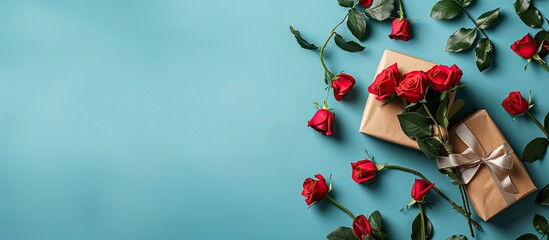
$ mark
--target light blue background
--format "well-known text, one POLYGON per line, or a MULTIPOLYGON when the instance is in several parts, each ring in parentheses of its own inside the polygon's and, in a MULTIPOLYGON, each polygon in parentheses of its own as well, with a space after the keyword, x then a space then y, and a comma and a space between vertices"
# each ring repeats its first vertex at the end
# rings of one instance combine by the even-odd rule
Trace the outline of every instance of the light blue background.
MULTIPOLYGON (((549 110, 549 74, 535 64, 523 71, 524 61, 509 49, 510 44, 528 32, 535 34, 514 15, 511 1, 477 1, 469 9, 473 16, 500 6, 503 14, 496 28, 487 31, 495 46, 495 65, 485 73, 479 73, 474 64, 473 50, 458 55, 444 52, 447 37, 459 28, 473 26, 465 16, 449 22, 431 20, 429 13, 434 0, 416 2, 404 0, 407 16, 420 20, 412 23, 413 39, 407 42, 389 40, 390 22, 369 22, 369 37, 364 43, 366 51, 354 54, 340 51, 331 42, 326 53, 329 66, 336 72, 344 70, 357 78, 356 87, 344 102, 330 101, 336 113, 335 136, 326 137, 305 126, 315 110, 311 103, 324 97, 323 73, 316 52, 300 49, 287 27, 292 24, 308 39, 318 45, 324 41, 329 31, 346 13, 334 0, 234 1, 145 1, 1 0, 0 9, 0 239, 320 239, 337 226, 351 226, 351 219, 333 206, 323 203, 308 209, 300 194, 303 180, 317 173, 333 176, 335 197, 356 214, 368 214, 378 208, 384 216, 384 223, 392 239, 407 239, 416 209, 398 212, 408 202, 413 176, 391 170, 381 173, 373 186, 360 186, 351 180, 349 163, 364 158, 364 148, 376 156, 377 161, 405 165, 422 171, 455 200, 458 192, 436 169, 434 162, 427 160, 419 153, 359 134, 358 129, 367 92, 382 51, 387 48, 448 65, 455 63, 463 69, 468 114, 478 108, 486 108, 517 151, 521 151, 530 139, 543 134, 524 117, 513 122, 499 104, 510 90, 534 91, 537 117, 542 119, 549 110)), ((531 219, 536 212, 549 217, 549 211, 533 203, 533 194, 482 226, 484 230, 478 239, 511 239, 525 232, 532 232, 531 219)), ((435 227, 435 239, 442 239, 452 234, 467 234, 465 220, 434 194, 428 196, 437 205, 427 212, 435 227)), ((549 183, 549 160, 525 165, 539 188, 549 183)), ((540 10, 549 16, 549 1, 534 1, 540 10)), ((343 25, 340 32, 347 37, 351 36, 343 25)))

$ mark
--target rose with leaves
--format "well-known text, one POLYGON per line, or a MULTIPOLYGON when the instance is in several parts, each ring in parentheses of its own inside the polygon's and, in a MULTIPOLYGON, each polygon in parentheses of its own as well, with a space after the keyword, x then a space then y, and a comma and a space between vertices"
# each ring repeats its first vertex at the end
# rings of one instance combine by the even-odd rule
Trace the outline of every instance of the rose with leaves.
POLYGON ((380 239, 388 239, 387 235, 382 226, 382 218, 379 211, 375 211, 368 217, 361 215, 356 216, 348 209, 328 194, 332 188, 331 183, 327 183, 326 179, 321 174, 317 174, 314 176, 318 179, 306 178, 303 184, 302 196, 304 196, 308 207, 325 199, 330 201, 334 205, 346 213, 352 220, 352 228, 346 227, 339 227, 328 234, 326 238, 331 239, 341 238, 341 236, 356 236, 356 238, 361 240, 380 239))
MULTIPOLYGON (((334 71, 329 68, 324 59, 324 54, 329 43, 332 39, 337 47, 345 51, 354 53, 363 51, 366 48, 359 43, 366 39, 366 34, 367 18, 377 21, 384 21, 391 18, 394 10, 394 0, 386 1, 362 0, 357 1, 353 0, 338 0, 337 2, 340 6, 348 9, 348 11, 339 23, 335 25, 329 33, 328 37, 320 47, 306 40, 299 31, 290 25, 290 30, 297 42, 302 48, 310 50, 319 50, 319 59, 324 71, 324 82, 326 85, 326 95, 323 108, 328 109, 328 97, 333 89, 333 94, 336 101, 342 101, 345 97, 352 89, 356 79, 347 73, 334 74, 340 71, 334 71), (355 37, 357 41, 344 39, 339 28, 344 22, 351 34, 355 37)), ((404 17, 403 7, 401 1, 399 0, 399 22, 394 24, 390 37, 394 39, 408 40, 410 36, 409 25, 408 21, 404 17)), ((328 136, 333 133, 323 129, 320 132, 328 136)))
MULTIPOLYGON (((453 148, 449 141, 448 132, 449 120, 455 112, 460 109, 450 111, 449 106, 451 101, 459 88, 462 87, 461 80, 463 73, 460 68, 455 65, 449 67, 444 65, 435 65, 426 72, 419 70, 412 71, 404 74, 395 88, 396 95, 406 101, 407 105, 401 114, 397 115, 401 128, 405 135, 417 142, 420 150, 430 159, 435 159, 441 156, 447 156, 453 153, 453 148)), ((452 168, 446 168, 441 170, 456 183, 462 195, 462 200, 463 211, 468 219, 469 226, 472 236, 474 236, 472 225, 471 210, 468 199, 464 193, 464 187, 457 171, 452 168)), ((395 65, 390 67, 392 72, 399 69, 395 65)), ((386 98, 379 96, 375 99, 382 100, 386 98)), ((385 69, 380 73, 383 73, 390 70, 385 69)), ((375 87, 376 81, 370 87, 375 87)), ((461 104, 453 104, 459 107, 461 104)), ((381 76, 377 75, 376 79, 381 76)))
MULTIPOLYGON (((419 183, 415 184, 414 185, 411 195, 416 201, 423 201, 426 193, 431 189, 450 204, 452 208, 456 210, 466 217, 468 216, 466 212, 439 189, 432 183, 420 172, 403 166, 388 164, 375 164, 371 155, 366 151, 367 158, 351 163, 351 172, 353 180, 358 183, 373 183, 379 171, 386 169, 398 170, 404 172, 410 173, 420 178, 419 183)), ((480 225, 474 221, 471 223, 479 230, 481 230, 480 225)))
POLYGON ((528 100, 523 97, 519 91, 512 91, 502 102, 502 106, 509 114, 513 115, 513 119, 524 115, 528 116, 530 120, 536 124, 540 130, 544 133, 545 137, 539 137, 534 139, 527 144, 523 151, 522 156, 522 160, 526 162, 533 162, 540 159, 544 156, 546 151, 549 146, 549 113, 545 116, 544 127, 530 111, 530 109, 536 105, 532 103, 532 97, 530 93, 528 100))
POLYGON ((526 34, 525 36, 513 43, 510 47, 517 55, 527 60, 526 64, 525 69, 532 60, 536 61, 539 64, 546 70, 549 71, 549 66, 545 62, 540 56, 541 51, 546 51, 543 46, 544 40, 538 43, 537 43, 535 39, 530 36, 530 34, 526 34))
POLYGON ((371 227, 367 218, 363 215, 358 215, 353 221, 353 232, 356 238, 362 240, 367 240, 371 239, 372 231, 371 232, 371 227))
POLYGON ((529 33, 511 45, 511 49, 519 56, 527 60, 525 69, 532 60, 536 61, 539 64, 546 70, 549 71, 549 67, 542 58, 547 55, 547 51, 549 51, 549 31, 543 28, 544 18, 539 10, 533 5, 533 1, 516 0, 514 7, 515 12, 521 21, 522 20, 529 28, 540 29, 533 38, 529 33))
POLYGON ((419 209, 419 213, 414 222, 415 222, 419 219, 420 225, 420 229, 414 228, 418 224, 412 224, 413 229, 412 235, 418 235, 418 231, 421 239, 426 240, 431 238, 430 236, 432 231, 428 231, 428 225, 432 225, 429 220, 425 215, 424 208, 423 203, 424 205, 424 200, 427 193, 430 189, 434 187, 434 183, 432 183, 424 179, 416 179, 412 187, 411 196, 413 200, 406 206, 408 207, 412 205, 417 204, 419 209))

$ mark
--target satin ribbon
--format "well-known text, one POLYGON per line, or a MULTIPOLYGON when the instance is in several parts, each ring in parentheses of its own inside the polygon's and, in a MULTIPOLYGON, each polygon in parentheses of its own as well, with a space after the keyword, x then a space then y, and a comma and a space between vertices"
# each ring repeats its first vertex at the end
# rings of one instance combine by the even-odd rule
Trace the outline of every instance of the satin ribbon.
POLYGON ((512 182, 509 174, 513 167, 513 151, 507 142, 504 143, 497 147, 488 154, 486 154, 479 142, 473 134, 465 124, 462 124, 456 128, 456 134, 468 147, 465 151, 460 154, 451 154, 447 157, 438 156, 437 163, 439 169, 452 167, 456 167, 460 169, 462 179, 465 184, 469 183, 476 174, 482 165, 485 165, 489 171, 495 183, 507 204, 510 205, 517 200, 513 194, 518 192, 512 182))

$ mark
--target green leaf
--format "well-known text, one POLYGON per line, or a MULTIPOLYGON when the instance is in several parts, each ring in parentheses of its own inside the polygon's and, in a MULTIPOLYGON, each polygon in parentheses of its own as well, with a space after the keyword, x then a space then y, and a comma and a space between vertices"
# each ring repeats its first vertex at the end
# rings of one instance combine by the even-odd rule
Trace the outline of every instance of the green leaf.
POLYGON ((291 27, 290 25, 290 30, 296 39, 299 45, 303 48, 313 50, 318 49, 318 47, 313 44, 311 44, 301 37, 299 31, 295 30, 292 25, 291 27))
POLYGON ((448 114, 448 118, 450 119, 465 106, 465 104, 464 100, 460 98, 460 99, 455 100, 448 114))
POLYGON ((516 0, 514 4, 514 7, 516 14, 520 14, 526 11, 530 6, 530 0, 516 0))
POLYGON ((349 10, 349 14, 347 22, 347 26, 351 33, 359 40, 360 40, 364 39, 366 31, 366 22, 365 18, 360 11, 354 8, 353 8, 349 10))
POLYGON ((515 239, 518 240, 539 240, 539 239, 536 235, 529 233, 522 235, 515 239))
POLYGON ((466 236, 462 235, 453 235, 449 237, 445 240, 468 240, 468 238, 466 236))
POLYGON ((331 232, 326 236, 327 239, 332 240, 357 240, 357 238, 355 237, 352 229, 348 227, 342 227, 339 227, 331 232))
POLYGON ((530 5, 528 9, 522 13, 518 14, 521 20, 527 25, 532 28, 540 28, 543 22, 542 18, 538 9, 532 5, 530 5))
POLYGON ((545 118, 544 121, 544 127, 547 132, 549 132, 549 113, 548 113, 545 118))
POLYGON ((354 0, 338 0, 339 5, 343 7, 353 7, 354 3, 354 0))
POLYGON ((417 140, 418 145, 420 149, 428 159, 434 159, 438 156, 447 155, 446 150, 445 150, 443 145, 438 139, 434 138, 424 138, 426 139, 417 140))
MULTIPOLYGON (((419 213, 414 220, 412 224, 412 230, 411 239, 414 240, 422 240, 421 235, 421 216, 419 213)), ((425 226, 427 240, 431 239, 433 234, 433 227, 431 221, 425 215, 426 228, 425 226)))
POLYGON ((481 72, 487 69, 491 66, 492 62, 492 46, 491 41, 486 38, 482 38, 477 44, 475 50, 475 59, 477 67, 481 72))
POLYGON ((448 106, 449 102, 449 98, 448 97, 444 97, 440 102, 439 108, 438 109, 436 115, 437 122, 447 129, 449 125, 449 120, 447 116, 448 106))
POLYGON ((359 52, 364 50, 366 48, 362 46, 359 43, 352 41, 347 42, 342 36, 336 33, 334 40, 337 46, 346 51, 351 52, 359 52))
POLYGON ((420 114, 415 112, 408 112, 397 115, 401 127, 403 131, 408 137, 416 139, 423 139, 432 135, 432 130, 431 121, 420 114))
POLYGON ((394 9, 394 0, 373 0, 371 5, 367 8, 364 10, 366 15, 370 18, 379 21, 383 21, 391 17, 391 15, 394 9))
POLYGON ((459 15, 460 14, 462 9, 460 5, 456 2, 452 0, 442 0, 438 2, 437 2, 433 7, 430 14, 432 18, 440 20, 445 20, 452 19, 459 15))
POLYGON ((477 34, 477 29, 473 28, 460 28, 460 29, 452 34, 449 38, 447 42, 446 51, 453 52, 460 52, 467 49, 472 46, 472 45, 476 38, 477 34))
POLYGON ((479 16, 479 17, 476 21, 477 26, 482 29, 486 29, 493 25, 493 23, 495 23, 499 16, 500 11, 499 9, 501 8, 496 8, 496 9, 486 12, 479 16))
POLYGON ((544 234, 548 232, 549 230, 549 224, 546 218, 540 215, 536 214, 535 215, 533 219, 533 224, 535 228, 539 233, 544 234))
POLYGON ((549 184, 544 187, 544 188, 539 191, 537 197, 536 196, 535 202, 541 205, 548 206, 549 206, 549 184))
POLYGON ((375 238, 381 240, 385 240, 389 239, 382 225, 382 218, 380 212, 376 210, 369 216, 368 220, 371 227, 372 233, 375 238))
POLYGON ((548 146, 549 146, 549 140, 546 138, 540 137, 534 139, 526 145, 525 149, 523 151, 522 156, 522 160, 529 163, 533 162, 542 158, 546 151, 548 146))
POLYGON ((540 30, 535 36, 534 38, 536 42, 537 46, 541 46, 545 40, 549 40, 549 32, 544 30, 540 30))
POLYGON ((458 0, 459 4, 463 7, 465 7, 469 6, 472 2, 474 0, 458 0))

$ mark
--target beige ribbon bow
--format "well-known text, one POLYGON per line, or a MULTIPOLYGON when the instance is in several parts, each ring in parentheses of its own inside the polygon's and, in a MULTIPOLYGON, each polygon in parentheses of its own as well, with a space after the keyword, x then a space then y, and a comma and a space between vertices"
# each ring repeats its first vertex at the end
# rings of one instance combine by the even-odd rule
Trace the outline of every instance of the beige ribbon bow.
POLYGON ((485 165, 488 169, 496 185, 502 194, 505 201, 510 204, 516 201, 516 200, 512 193, 518 193, 518 191, 513 184, 509 175, 509 173, 513 167, 513 151, 507 142, 503 143, 488 154, 486 154, 479 142, 465 124, 462 124, 456 128, 456 133, 458 136, 468 147, 462 154, 451 154, 447 157, 438 156, 437 163, 439 169, 454 167, 459 167, 461 171, 461 176, 464 183, 465 184, 469 183, 479 170, 481 165, 485 165))

